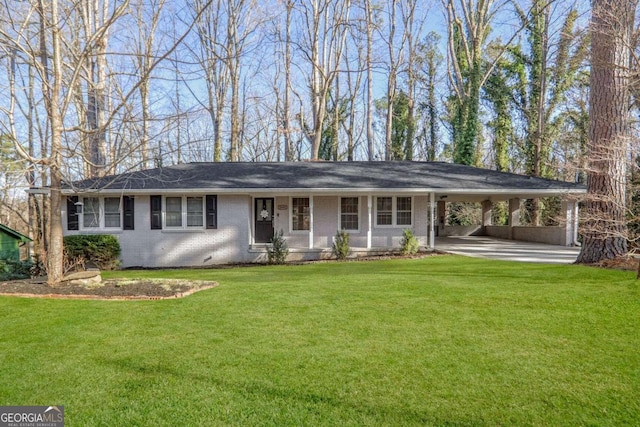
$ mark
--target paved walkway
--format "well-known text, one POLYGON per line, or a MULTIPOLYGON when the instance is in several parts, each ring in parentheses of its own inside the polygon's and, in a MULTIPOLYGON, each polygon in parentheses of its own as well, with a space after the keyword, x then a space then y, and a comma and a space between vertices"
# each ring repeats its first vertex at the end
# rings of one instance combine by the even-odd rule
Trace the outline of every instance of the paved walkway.
POLYGON ((545 263, 562 263, 566 264, 575 262, 580 251, 580 247, 569 247, 527 242, 497 239, 483 236, 465 236, 463 237, 440 237, 435 239, 435 249, 439 251, 469 256, 515 261, 545 263))

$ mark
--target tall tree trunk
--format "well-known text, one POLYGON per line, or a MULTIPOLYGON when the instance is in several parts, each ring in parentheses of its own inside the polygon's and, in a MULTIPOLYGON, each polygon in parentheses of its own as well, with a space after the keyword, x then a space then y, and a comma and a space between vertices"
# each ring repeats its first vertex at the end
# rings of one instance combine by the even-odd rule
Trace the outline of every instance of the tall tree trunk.
POLYGON ((587 181, 588 193, 586 205, 586 220, 583 227, 583 245, 577 263, 592 263, 625 255, 627 251, 627 231, 625 215, 626 205, 626 156, 629 131, 628 117, 629 95, 629 75, 631 36, 635 17, 636 0, 592 0, 591 43, 590 139, 588 148, 589 166, 587 181))
POLYGON ((367 52, 366 57, 367 80, 366 89, 366 128, 367 148, 368 160, 373 161, 375 157, 373 122, 373 111, 374 109, 373 102, 373 25, 372 0, 365 0, 367 52))
POLYGON ((285 74, 285 86, 284 101, 282 117, 282 123, 284 139, 285 156, 285 161, 292 161, 295 159, 291 136, 290 112, 291 94, 291 46, 292 42, 291 37, 291 20, 292 10, 294 5, 292 0, 288 0, 286 4, 285 42, 285 56, 284 60, 285 74))
POLYGON ((60 43, 60 34, 58 14, 58 0, 52 0, 48 6, 44 6, 44 0, 40 0, 38 5, 41 21, 41 61, 43 68, 43 81, 42 81, 45 106, 49 120, 51 135, 51 154, 49 158, 50 178, 49 233, 50 250, 47 255, 47 262, 48 284, 52 286, 60 283, 63 277, 63 237, 61 216, 62 200, 61 190, 62 178, 61 170, 62 162, 61 156, 63 119, 60 110, 62 91, 62 63, 60 43), (49 53, 47 48, 45 28, 50 27, 51 53, 52 68, 49 72, 48 63, 49 53), (47 22, 47 9, 51 14, 51 21, 47 22))
MULTIPOLYGON (((88 152, 84 154, 88 163, 89 177, 96 177, 104 175, 106 171, 106 142, 105 119, 106 75, 106 54, 108 34, 105 30, 100 32, 100 36, 96 38, 95 43, 91 46, 86 46, 91 52, 86 58, 86 70, 87 74, 86 81, 87 88, 86 129, 88 142, 87 147, 88 152)), ((102 11, 98 0, 80 2, 84 31, 84 37, 88 38, 98 33, 98 29, 104 25, 108 8, 108 0, 103 1, 102 11)))
POLYGON ((390 7, 388 45, 387 43, 389 58, 389 73, 387 83, 387 90, 386 94, 387 100, 387 106, 385 126, 385 161, 396 160, 393 152, 392 141, 394 105, 396 94, 397 73, 399 58, 396 61, 395 44, 394 42, 396 26, 396 16, 397 0, 391 0, 389 7, 390 7))
POLYGON ((239 91, 240 79, 240 59, 241 49, 238 38, 238 11, 243 5, 243 1, 237 2, 234 0, 228 0, 227 5, 228 9, 227 14, 227 53, 226 60, 229 73, 231 93, 230 106, 230 161, 239 161, 241 157, 240 127, 239 91))
MULTIPOLYGON (((529 105, 526 112, 527 126, 527 174, 533 176, 544 176, 548 161, 548 144, 545 119, 547 104, 547 79, 549 13, 549 3, 537 0, 533 4, 528 15, 530 20, 524 23, 528 30, 531 50, 530 59, 529 83, 530 87, 529 105)), ((540 207, 539 198, 529 199, 525 205, 531 225, 540 226, 540 207)))

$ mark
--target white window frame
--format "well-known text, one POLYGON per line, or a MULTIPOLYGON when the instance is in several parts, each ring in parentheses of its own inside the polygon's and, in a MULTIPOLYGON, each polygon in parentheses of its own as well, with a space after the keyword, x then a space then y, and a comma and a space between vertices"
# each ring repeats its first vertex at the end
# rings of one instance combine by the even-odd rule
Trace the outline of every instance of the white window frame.
MULTIPOLYGON (((394 207, 394 224, 398 227, 413 227, 414 208, 413 197, 409 196, 395 196, 394 199, 395 204, 394 207), (409 207, 409 212, 410 218, 409 224, 398 224, 398 215, 399 211, 398 204, 398 198, 408 198, 410 206, 409 207)), ((401 212, 406 212, 405 210, 401 212)))
POLYGON ((312 206, 311 197, 307 196, 290 196, 289 201, 289 227, 290 233, 295 234, 305 234, 310 233, 312 227, 311 222, 311 212, 312 206), (309 215, 308 213, 309 219, 309 229, 304 230, 294 230, 293 224, 294 226, 293 201, 295 199, 308 199, 309 215))
POLYGON ((374 220, 374 228, 409 228, 413 227, 414 221, 415 212, 414 205, 415 205, 413 196, 390 196, 383 195, 379 196, 375 196, 373 202, 374 214, 373 212, 374 220), (392 224, 378 224, 378 198, 392 198, 392 224), (410 198, 411 208, 411 219, 410 224, 398 224, 397 221, 397 199, 400 198, 406 198, 406 197, 410 198))
POLYGON ((87 231, 101 231, 110 232, 123 230, 123 217, 124 217, 122 196, 88 196, 81 198, 82 213, 78 213, 79 219, 79 229, 87 231), (119 199, 119 205, 118 212, 119 216, 119 227, 107 227, 105 224, 105 199, 119 199), (98 203, 98 225, 94 227, 85 225, 85 216, 87 211, 86 208, 88 205, 87 199, 97 199, 98 203))
POLYGON ((167 195, 162 197, 162 224, 163 230, 205 230, 206 226, 206 196, 197 194, 198 195, 167 195), (188 223, 187 198, 201 198, 202 214, 202 225, 196 226, 189 226, 188 223), (181 203, 181 209, 180 214, 181 222, 181 226, 175 226, 167 225, 167 198, 179 198, 181 203))
MULTIPOLYGON (((338 199, 339 210, 338 216, 338 220, 339 228, 344 230, 349 233, 360 233, 361 213, 361 201, 359 196, 340 196, 338 199), (357 228, 353 229, 344 229, 342 226, 342 214, 343 216, 342 207, 342 199, 346 198, 353 199, 357 199, 357 211, 355 214, 357 218, 357 228)), ((347 213, 350 214, 354 213, 347 213)))

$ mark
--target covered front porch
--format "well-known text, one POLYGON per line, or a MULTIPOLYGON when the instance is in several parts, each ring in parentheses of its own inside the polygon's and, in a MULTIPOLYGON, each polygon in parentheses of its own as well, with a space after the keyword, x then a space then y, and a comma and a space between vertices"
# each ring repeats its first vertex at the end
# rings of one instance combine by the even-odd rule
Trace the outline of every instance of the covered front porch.
MULTIPOLYGON (((576 247, 578 236, 578 203, 574 195, 555 192, 520 193, 456 192, 419 191, 386 193, 380 191, 373 193, 352 192, 346 193, 312 191, 283 194, 267 194, 254 197, 252 205, 255 222, 251 238, 251 253, 264 253, 271 236, 277 231, 282 231, 289 247, 291 260, 332 258, 332 242, 337 231, 345 228, 345 219, 351 218, 350 227, 346 227, 350 235, 351 256, 364 256, 391 252, 399 250, 404 229, 411 229, 423 248, 427 250, 441 250, 442 237, 484 236, 507 241, 533 242, 564 247, 576 247), (561 213, 555 217, 556 225, 550 226, 522 225, 520 219, 525 199, 554 196, 561 213), (475 225, 455 225, 448 222, 447 203, 472 205, 477 211, 475 225), (380 199, 393 199, 393 212, 389 212, 389 218, 393 218, 392 225, 381 225, 380 199), (507 213, 506 225, 493 225, 494 207, 501 202, 502 221, 507 213), (399 200, 405 200, 404 222, 400 223, 399 200), (269 231, 265 237, 261 235, 265 222, 269 231), (347 205, 350 209, 347 215, 344 210, 347 205)), ((483 240, 475 240, 474 245, 482 244, 483 240)))

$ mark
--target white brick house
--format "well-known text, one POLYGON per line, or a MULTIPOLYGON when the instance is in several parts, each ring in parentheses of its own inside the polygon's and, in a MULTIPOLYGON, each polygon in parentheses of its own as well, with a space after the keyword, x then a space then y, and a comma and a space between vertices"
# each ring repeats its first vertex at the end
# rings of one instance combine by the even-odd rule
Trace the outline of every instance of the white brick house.
POLYGON ((483 203, 483 224, 471 231, 525 240, 536 240, 545 233, 517 226, 518 203, 510 203, 510 227, 491 227, 489 214, 492 202, 551 196, 563 196, 567 223, 551 231, 545 239, 558 244, 569 245, 575 243, 577 222, 577 205, 573 196, 585 192, 584 186, 439 162, 296 162, 292 163, 190 163, 76 182, 66 188, 67 202, 63 208, 63 226, 66 234, 112 234, 118 237, 122 250, 122 267, 140 266, 146 267, 202 266, 238 262, 263 262, 266 258, 266 246, 275 232, 282 231, 290 249, 290 259, 315 259, 330 256, 333 238, 338 230, 345 229, 350 233, 350 244, 355 255, 398 249, 404 228, 411 228, 423 247, 435 249, 435 236, 460 232, 444 226, 442 219, 445 202, 470 201, 483 203))

